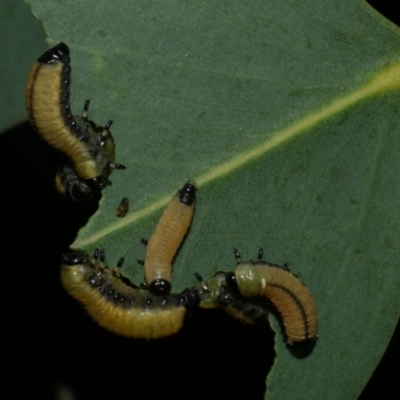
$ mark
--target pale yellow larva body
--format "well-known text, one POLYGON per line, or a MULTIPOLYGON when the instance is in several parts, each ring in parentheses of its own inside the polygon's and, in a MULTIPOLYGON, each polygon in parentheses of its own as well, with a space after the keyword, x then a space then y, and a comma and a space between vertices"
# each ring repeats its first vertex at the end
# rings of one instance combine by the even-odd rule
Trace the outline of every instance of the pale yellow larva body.
POLYGON ((169 294, 161 297, 153 294, 149 291, 132 286, 123 281, 119 274, 118 268, 111 269, 97 263, 78 253, 70 253, 64 255, 61 267, 61 281, 66 291, 83 305, 91 317, 101 326, 119 335, 133 338, 154 339, 165 337, 176 333, 182 328, 187 310, 196 301, 194 292, 188 289, 181 294, 169 294))
POLYGON ((260 296, 266 298, 276 309, 280 314, 284 328, 288 345, 316 339, 318 331, 318 319, 315 303, 307 287, 294 275, 285 269, 268 263, 260 262, 244 262, 239 263, 235 271, 235 275, 238 287, 240 292, 243 297, 249 297, 260 296))
POLYGON ((164 285, 171 282, 172 268, 172 263, 175 255, 184 238, 191 223, 194 211, 195 203, 195 194, 196 188, 194 182, 188 182, 173 197, 160 219, 148 243, 144 262, 146 282, 150 285, 150 289, 157 292, 157 285, 161 283, 164 285))

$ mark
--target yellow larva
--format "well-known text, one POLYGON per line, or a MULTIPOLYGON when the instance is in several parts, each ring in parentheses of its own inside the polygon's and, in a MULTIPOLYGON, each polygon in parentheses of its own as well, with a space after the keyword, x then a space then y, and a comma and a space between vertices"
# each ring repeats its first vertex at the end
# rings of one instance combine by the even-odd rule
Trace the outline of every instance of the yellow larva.
POLYGON ((194 212, 196 187, 194 182, 187 182, 177 193, 172 199, 159 221, 150 239, 147 243, 147 249, 144 262, 146 282, 150 285, 150 290, 154 293, 160 295, 170 291, 171 287, 172 261, 190 225, 194 212))
POLYGON ((70 66, 69 48, 65 43, 60 43, 44 53, 35 63, 31 69, 26 86, 25 95, 26 108, 31 123, 45 141, 63 154, 65 158, 56 179, 57 190, 68 196, 74 201, 84 201, 91 197, 93 191, 100 191, 110 183, 108 177, 113 168, 125 168, 120 164, 114 164, 115 148, 109 131, 112 121, 108 122, 104 129, 97 128, 95 124, 89 121, 87 117, 89 101, 85 102, 84 109, 81 116, 72 116, 69 102, 70 66))
POLYGON ((244 298, 258 296, 264 298, 273 305, 281 316, 287 343, 293 345, 312 342, 316 339, 318 332, 318 320, 316 307, 313 298, 305 285, 294 275, 288 270, 287 266, 280 266, 262 261, 262 249, 259 253, 259 257, 257 261, 252 261, 242 262, 239 253, 235 249, 235 253, 238 264, 232 277, 236 282, 240 293, 244 298))
POLYGON ((123 259, 112 269, 106 268, 103 263, 104 255, 98 260, 98 250, 91 261, 80 253, 68 253, 63 256, 61 271, 61 281, 66 291, 74 298, 81 302, 91 317, 103 327, 119 335, 134 338, 155 339, 171 335, 179 331, 182 327, 187 310, 197 304, 197 292, 192 289, 187 289, 181 294, 168 294, 164 296, 157 296, 146 290, 140 289, 126 281, 120 276, 119 271, 123 259))

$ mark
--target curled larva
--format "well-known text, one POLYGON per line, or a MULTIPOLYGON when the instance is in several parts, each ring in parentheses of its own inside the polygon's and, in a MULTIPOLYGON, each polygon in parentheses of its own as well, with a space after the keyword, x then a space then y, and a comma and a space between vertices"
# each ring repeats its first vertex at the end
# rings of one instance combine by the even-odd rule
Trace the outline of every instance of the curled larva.
POLYGON ((161 217, 149 241, 142 241, 148 245, 144 262, 146 282, 149 284, 150 291, 159 295, 169 292, 171 289, 171 283, 172 265, 173 259, 191 223, 194 211, 195 201, 196 187, 194 182, 187 182, 173 197, 171 201, 161 217))
POLYGON ((69 48, 66 44, 60 43, 44 53, 34 64, 31 69, 26 86, 25 95, 26 108, 31 123, 43 139, 54 148, 63 154, 65 159, 62 163, 56 178, 56 186, 59 192, 76 202, 86 201, 110 184, 108 177, 114 168, 124 168, 123 164, 115 164, 115 147, 109 131, 112 121, 109 121, 103 129, 99 128, 87 118, 89 101, 85 102, 82 116, 72 116, 69 100, 70 66, 69 48))
POLYGON ((218 272, 205 281, 198 273, 196 276, 199 282, 199 287, 198 289, 200 299, 199 308, 218 308, 242 322, 248 324, 268 324, 268 310, 265 303, 262 299, 252 298, 243 298, 235 286, 227 283, 227 273, 223 272, 218 272))
POLYGON ((238 263, 234 273, 227 275, 227 280, 231 287, 237 287, 241 295, 245 298, 258 296, 267 300, 280 315, 287 344, 292 346, 299 345, 306 345, 314 342, 317 337, 318 327, 318 320, 316 307, 313 298, 305 285, 293 274, 289 270, 286 265, 280 266, 266 262, 261 260, 263 253, 261 248, 257 261, 252 261, 242 262, 238 251, 234 249, 236 257, 238 263))
POLYGON ((198 302, 197 290, 188 288, 182 294, 169 294, 162 296, 157 296, 145 289, 141 289, 129 283, 126 279, 122 278, 119 272, 123 259, 113 268, 107 268, 104 264, 104 253, 100 253, 100 263, 98 259, 99 253, 97 249, 92 259, 78 252, 67 253, 62 257, 61 274, 61 282, 67 292, 76 299, 81 302, 91 317, 103 327, 119 335, 135 338, 155 339, 171 335, 179 331, 182 327, 187 311, 192 309, 198 302))

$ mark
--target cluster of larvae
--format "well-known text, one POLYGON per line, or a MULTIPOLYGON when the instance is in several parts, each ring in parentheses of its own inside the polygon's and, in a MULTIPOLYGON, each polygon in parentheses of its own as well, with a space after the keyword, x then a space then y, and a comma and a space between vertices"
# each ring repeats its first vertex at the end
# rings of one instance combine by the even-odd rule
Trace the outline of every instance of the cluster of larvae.
MULTIPOLYGON (((208 308, 220 308, 244 323, 253 324, 266 323, 269 309, 277 313, 282 323, 285 340, 289 346, 302 348, 314 343, 317 336, 317 313, 314 301, 307 288, 285 265, 281 266, 263 261, 261 249, 256 261, 243 262, 238 251, 234 249, 237 265, 234 272, 219 272, 205 280, 197 273, 198 284, 178 294, 171 292, 172 261, 189 228, 193 217, 196 195, 196 184, 188 181, 174 196, 157 225, 149 241, 142 240, 147 246, 145 260, 139 263, 144 264, 145 282, 137 287, 119 273, 123 263, 122 257, 112 269, 106 265, 104 252, 96 250, 92 258, 77 251, 63 255, 61 270, 62 285, 70 295, 82 303, 92 318, 105 328, 117 334, 134 338, 156 339, 174 334, 182 328, 185 318, 190 315, 195 307, 208 308)), ((115 146, 109 131, 112 121, 107 122, 104 128, 99 128, 87 118, 89 101, 85 102, 82 115, 73 117, 69 103, 70 67, 69 48, 63 43, 59 43, 42 55, 32 67, 26 87, 26 106, 31 123, 45 141, 62 155, 56 178, 56 186, 59 192, 74 202, 86 202, 99 195, 102 190, 111 183, 108 178, 112 170, 125 168, 122 164, 115 163, 115 146)), ((124 217, 129 207, 128 199, 124 198, 117 212, 118 217, 124 217)))
POLYGON ((121 335, 136 338, 154 339, 171 335, 179 331, 183 325, 186 316, 191 314, 195 307, 208 308, 220 308, 244 323, 258 324, 267 322, 268 310, 272 309, 278 313, 282 323, 287 344, 295 349, 306 349, 313 344, 317 336, 317 313, 314 301, 305 285, 285 265, 281 266, 263 261, 261 249, 256 261, 243 262, 238 251, 234 250, 237 262, 237 266, 234 272, 219 272, 205 280, 197 273, 198 285, 187 289, 178 294, 171 293, 172 262, 190 226, 194 211, 196 188, 194 182, 187 182, 174 196, 161 217, 149 241, 142 240, 147 246, 145 260, 139 263, 144 265, 145 283, 139 286, 134 285, 120 276, 121 259, 114 268, 107 268, 104 262, 104 254, 96 250, 95 255, 91 259, 79 253, 69 253, 64 255, 61 270, 62 282, 67 292, 82 303, 93 318, 103 327, 121 335))

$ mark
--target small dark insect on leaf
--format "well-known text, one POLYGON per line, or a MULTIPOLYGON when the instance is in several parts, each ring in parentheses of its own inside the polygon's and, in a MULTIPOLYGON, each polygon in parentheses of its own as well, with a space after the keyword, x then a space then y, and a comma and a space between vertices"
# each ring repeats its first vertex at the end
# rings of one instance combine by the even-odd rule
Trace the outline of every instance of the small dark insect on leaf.
POLYGON ((129 210, 129 199, 125 197, 121 200, 121 202, 117 210, 117 217, 121 218, 125 216, 129 210))

